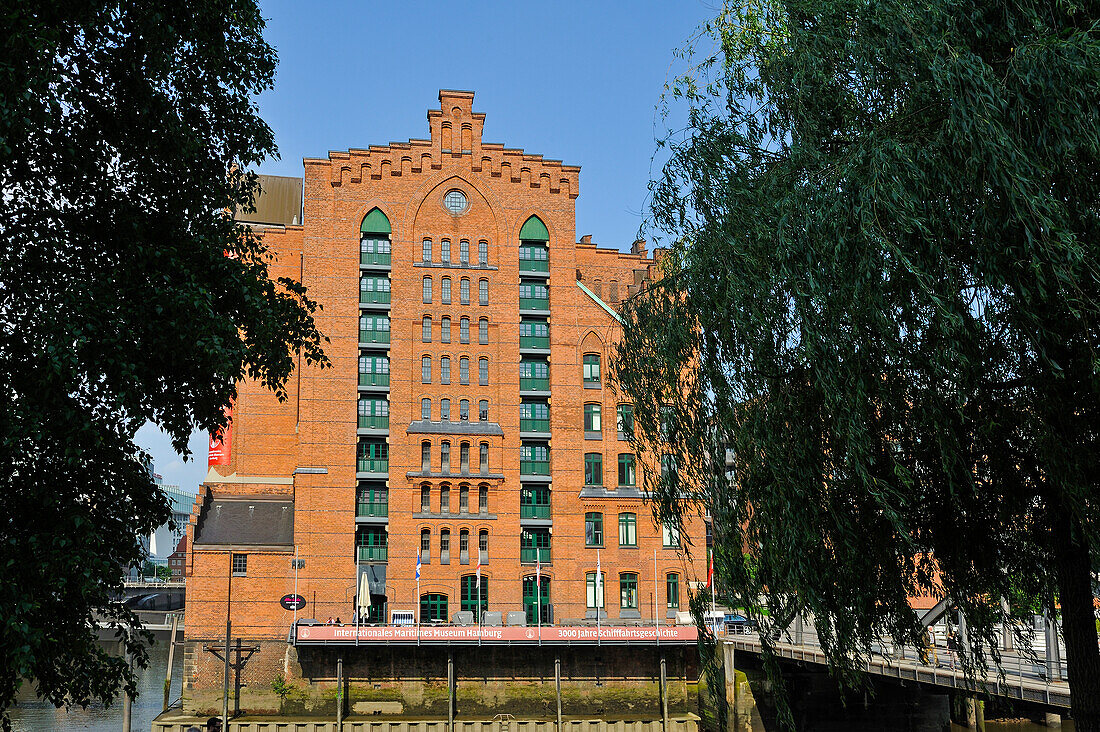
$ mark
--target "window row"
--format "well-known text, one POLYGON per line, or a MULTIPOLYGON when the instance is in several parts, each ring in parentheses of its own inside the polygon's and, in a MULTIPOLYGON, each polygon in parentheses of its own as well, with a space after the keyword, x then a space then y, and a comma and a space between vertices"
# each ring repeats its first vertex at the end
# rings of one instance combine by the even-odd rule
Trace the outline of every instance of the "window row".
MULTIPOLYGON (((452 465, 451 442, 447 439, 440 442, 440 473, 449 475, 452 465)), ((470 470, 470 460, 471 446, 469 442, 464 441, 459 444, 459 471, 463 474, 468 474, 470 470)), ((489 474, 489 446, 486 441, 479 444, 479 456, 478 469, 480 474, 485 475, 489 474)), ((427 473, 432 472, 432 442, 425 439, 422 443, 422 472, 427 473)))
MULTIPOLYGON (((585 486, 595 487, 604 485, 603 468, 603 453, 585 453, 584 460, 584 478, 585 486)), ((617 467, 617 485, 621 487, 636 486, 636 474, 635 457, 633 453, 619 453, 617 467)))
MULTIPOLYGON (((441 398, 440 403, 440 421, 445 422, 451 421, 452 412, 451 407, 453 401, 449 398, 441 398)), ((458 402, 458 421, 470 421, 470 400, 461 398, 458 402)), ((421 398, 421 421, 432 421, 432 400, 428 398, 421 398)), ((483 422, 489 421, 489 401, 484 399, 478 401, 478 421, 483 422)))
MULTIPOLYGON (((619 579, 620 609, 638 610, 638 572, 620 572, 619 579)), ((604 590, 606 583, 606 575, 602 572, 586 572, 586 605, 589 610, 604 609, 604 590)), ((665 608, 673 610, 680 608, 680 577, 678 573, 667 573, 665 579, 665 608)))
MULTIPOLYGON (((433 505, 433 495, 432 486, 428 483, 422 483, 420 487, 420 501, 419 512, 426 514, 435 512, 433 506, 437 506, 439 514, 449 514, 454 513, 452 505, 452 486, 448 483, 442 483, 438 490, 438 503, 433 505)), ((470 497, 471 485, 462 482, 458 487, 458 514, 470 514, 476 512, 471 510, 470 497)), ((489 512, 489 485, 480 483, 477 488, 477 514, 486 516, 489 512)))
MULTIPOLYGON (((598 403, 585 403, 583 409, 583 429, 588 437, 602 436, 602 405, 598 403)), ((633 404, 618 404, 616 410, 616 429, 621 439, 627 439, 633 434, 633 404)))
MULTIPOLYGON (((470 385, 470 358, 463 356, 458 359, 458 384, 463 385, 470 385)), ((451 366, 451 356, 441 356, 439 366, 440 384, 449 385, 452 377, 451 366)), ((478 362, 478 386, 489 386, 489 363, 487 357, 479 357, 478 362)), ((431 356, 425 355, 422 359, 422 384, 431 384, 433 377, 433 365, 431 356)))
MULTIPOLYGON (((425 528, 421 530, 418 557, 421 564, 432 564, 432 533, 430 529, 425 528)), ((449 564, 451 560, 451 532, 449 528, 444 528, 439 531, 438 546, 438 559, 441 564, 449 564)), ((462 528, 459 532, 458 541, 458 560, 460 564, 470 564, 470 531, 462 528)), ((485 528, 478 531, 478 547, 480 564, 487 563, 489 558, 489 532, 485 528)))
MULTIPOLYGON (((452 242, 448 239, 441 239, 439 248, 440 262, 449 265, 452 261, 452 242)), ((458 262, 462 265, 470 265, 470 242, 466 240, 459 240, 458 262)), ((477 261, 479 266, 488 266, 488 243, 485 239, 477 242, 477 261)), ((425 238, 422 242, 422 254, 421 261, 427 263, 433 263, 433 243, 431 239, 425 238)))
MULTIPOLYGON (((585 545, 589 547, 601 547, 605 545, 604 536, 604 515, 599 512, 586 512, 585 517, 585 545)), ((637 514, 630 512, 623 512, 618 514, 618 545, 622 547, 637 547, 637 514)), ((677 527, 669 525, 662 525, 662 539, 664 548, 678 548, 680 544, 680 533, 677 527)))
MULTIPOLYGON (((440 343, 452 343, 452 319, 448 316, 444 316, 440 319, 439 330, 440 343)), ((433 318, 425 314, 422 318, 422 342, 427 343, 433 342, 433 318)), ((459 319, 459 342, 463 344, 470 344, 470 318, 464 316, 459 319)), ((489 341, 488 332, 489 322, 487 318, 478 318, 478 344, 487 345, 489 341)))
MULTIPOLYGON (((422 303, 429 304, 433 302, 433 278, 425 275, 422 280, 422 303)), ((445 305, 452 304, 452 298, 451 277, 443 276, 441 282, 441 303, 445 305)), ((459 294, 459 305, 470 305, 470 278, 463 277, 460 281, 459 294)), ((479 305, 485 306, 489 304, 489 280, 483 278, 478 281, 478 291, 479 305)))
POLYGON ((360 304, 367 304, 374 303, 387 304, 391 302, 391 282, 389 277, 385 275, 363 275, 360 280, 360 304))

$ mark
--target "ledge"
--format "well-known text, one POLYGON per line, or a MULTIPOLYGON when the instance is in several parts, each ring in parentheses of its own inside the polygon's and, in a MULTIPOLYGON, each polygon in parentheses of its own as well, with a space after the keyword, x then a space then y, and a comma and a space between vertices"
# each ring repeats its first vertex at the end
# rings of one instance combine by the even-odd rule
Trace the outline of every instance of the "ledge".
POLYGON ((433 421, 421 420, 411 422, 406 429, 407 434, 443 434, 489 436, 503 436, 504 432, 498 423, 492 422, 468 421, 433 421))

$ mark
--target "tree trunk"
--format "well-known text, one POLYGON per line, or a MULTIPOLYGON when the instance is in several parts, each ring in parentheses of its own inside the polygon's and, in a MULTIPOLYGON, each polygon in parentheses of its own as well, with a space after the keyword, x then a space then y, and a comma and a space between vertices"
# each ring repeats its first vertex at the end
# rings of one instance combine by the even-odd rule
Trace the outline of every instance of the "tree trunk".
POLYGON ((1062 627, 1066 648, 1067 669, 1072 696, 1072 713, 1078 732, 1100 732, 1100 656, 1093 603, 1091 576, 1090 548, 1078 520, 1063 507, 1060 512, 1053 537, 1062 615, 1062 627))

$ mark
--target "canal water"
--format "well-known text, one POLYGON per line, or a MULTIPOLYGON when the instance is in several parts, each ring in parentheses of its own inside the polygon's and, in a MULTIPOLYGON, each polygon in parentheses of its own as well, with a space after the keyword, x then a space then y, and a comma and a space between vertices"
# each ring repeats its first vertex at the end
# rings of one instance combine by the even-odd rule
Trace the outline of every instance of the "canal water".
MULTIPOLYGON (((15 732, 58 731, 121 732, 123 715, 121 698, 107 709, 100 704, 93 704, 86 708, 59 709, 35 696, 32 684, 24 684, 15 707, 11 712, 15 732)), ((168 657, 167 632, 155 633, 156 641, 149 649, 150 663, 147 669, 139 672, 139 695, 132 706, 131 725, 132 732, 149 732, 153 720, 162 711, 163 689, 168 657)), ((183 648, 177 647, 174 662, 171 698, 173 702, 180 697, 183 671, 183 648)))

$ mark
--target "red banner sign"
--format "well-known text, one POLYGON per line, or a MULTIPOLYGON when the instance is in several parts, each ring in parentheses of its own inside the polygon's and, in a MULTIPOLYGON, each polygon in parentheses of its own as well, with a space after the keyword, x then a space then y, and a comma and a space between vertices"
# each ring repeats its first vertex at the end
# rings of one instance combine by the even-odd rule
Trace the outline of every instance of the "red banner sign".
POLYGON ((224 466, 229 465, 232 440, 232 406, 225 410, 226 415, 230 420, 225 428, 209 435, 208 454, 208 466, 224 466))
POLYGON ((535 644, 540 641, 544 643, 656 643, 658 630, 661 642, 680 643, 697 642, 698 630, 694 625, 652 627, 634 626, 627 627, 619 626, 548 626, 541 629, 537 627, 424 626, 376 626, 332 625, 298 626, 296 640, 300 643, 341 643, 378 644, 441 643, 512 643, 535 644))

